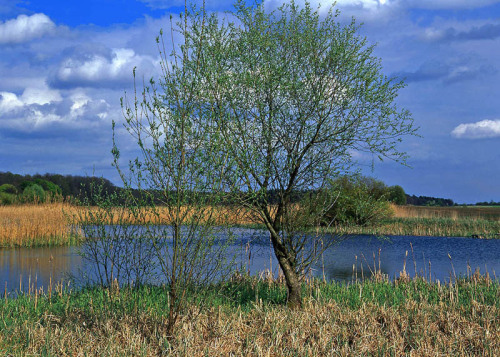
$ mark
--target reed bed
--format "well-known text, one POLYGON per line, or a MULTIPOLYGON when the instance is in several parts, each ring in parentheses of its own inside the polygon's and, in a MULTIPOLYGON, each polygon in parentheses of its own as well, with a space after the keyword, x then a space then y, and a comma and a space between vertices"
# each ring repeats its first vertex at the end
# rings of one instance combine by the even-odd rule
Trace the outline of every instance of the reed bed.
POLYGON ((60 203, 18 205, 0 206, 0 247, 27 247, 49 245, 68 245, 76 243, 79 239, 77 234, 71 229, 68 218, 64 213, 73 210, 73 206, 68 204, 60 203))
MULTIPOLYGON (((447 283, 429 282, 420 277, 410 280, 405 274, 393 283, 381 277, 352 284, 324 283, 312 280, 303 284, 303 292, 306 297, 303 308, 291 310, 285 306, 286 288, 282 281, 269 278, 244 277, 228 282, 224 291, 218 287, 204 300, 207 307, 200 314, 195 302, 184 312, 173 336, 166 336, 167 305, 165 288, 146 285, 138 289, 116 288, 109 290, 90 288, 74 292, 59 289, 51 295, 26 294, 14 299, 7 296, 0 301, 1 324, 0 351, 3 355, 114 356, 157 356, 164 355, 187 356, 321 356, 358 355, 405 356, 468 356, 472 355, 497 356, 500 351, 500 302, 499 283, 477 273, 468 279, 460 279, 447 283)), ((189 296, 194 302, 197 296, 189 296)))
MULTIPOLYGON (((77 244, 82 236, 73 228, 75 219, 92 224, 90 217, 99 218, 99 224, 142 224, 146 223, 163 224, 171 224, 173 217, 171 211, 164 207, 158 207, 153 210, 143 209, 140 213, 121 208, 112 208, 107 210, 70 205, 66 203, 57 203, 21 205, 0 206, 0 247, 22 247, 66 245, 77 244)), ((500 215, 500 208, 490 207, 476 208, 450 207, 431 207, 394 206, 395 218, 387 219, 374 226, 340 226, 332 228, 332 232, 342 234, 408 235, 423 236, 455 236, 485 238, 500 238, 500 220, 493 219, 493 213, 500 215), (473 212, 468 216, 462 215, 467 212, 473 212), (489 219, 478 218, 487 216, 489 219)), ((245 210, 224 206, 222 207, 209 207, 200 213, 204 215, 201 220, 209 219, 221 224, 249 227, 259 227, 258 220, 245 210)), ((186 221, 192 218, 197 211, 185 206, 180 212, 186 215, 186 221)))
MULTIPOLYGON (((147 223, 160 224, 170 224, 173 219, 173 213, 164 207, 158 207, 154 209, 143 209, 139 212, 119 207, 107 209, 103 209, 95 207, 84 207, 60 202, 56 203, 0 206, 0 247, 23 247, 69 245, 78 243, 81 239, 81 235, 75 228, 75 223, 122 224, 143 224, 147 223)), ((201 212, 205 215, 204 219, 211 219, 221 224, 252 226, 252 220, 248 213, 231 207, 208 208, 201 212)), ((183 207, 180 213, 186 215, 185 220, 189 222, 197 211, 187 207, 183 207)))
POLYGON ((450 237, 469 237, 487 239, 496 239, 500 238, 500 222, 489 220, 474 219, 430 218, 393 218, 384 220, 377 225, 367 226, 342 226, 331 229, 332 232, 336 232, 340 234, 359 234, 382 235, 423 236, 450 237))
POLYGON ((442 207, 413 206, 409 205, 401 206, 395 205, 390 205, 394 213, 394 217, 399 218, 423 218, 444 219, 461 220, 459 219, 473 220, 486 220, 500 222, 500 207, 491 206, 464 206, 442 207))

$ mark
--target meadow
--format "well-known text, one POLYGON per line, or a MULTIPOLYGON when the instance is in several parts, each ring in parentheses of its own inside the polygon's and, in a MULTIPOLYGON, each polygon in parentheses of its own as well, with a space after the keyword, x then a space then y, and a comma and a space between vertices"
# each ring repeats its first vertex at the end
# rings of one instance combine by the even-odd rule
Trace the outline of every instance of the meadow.
MULTIPOLYGON (((394 216, 384 220, 375 225, 367 226, 338 226, 332 228, 332 232, 344 234, 405 235, 422 236, 446 236, 488 238, 500 238, 500 207, 435 207, 397 206, 393 205, 394 216)), ((81 238, 81 234, 73 228, 72 223, 76 217, 80 217, 85 214, 86 208, 56 201, 56 203, 0 206, 0 247, 23 247, 68 245, 77 244, 81 238)), ((229 207, 217 207, 212 212, 212 217, 219 221, 231 225, 249 227, 259 227, 247 212, 229 207)), ((122 209, 116 209, 106 212, 103 218, 108 219, 110 223, 138 223, 137 218, 122 209)), ((140 216, 143 221, 153 221, 159 224, 167 224, 172 218, 165 208, 159 207, 157 216, 147 213, 140 216)), ((96 208, 92 209, 97 212, 96 208)))
POLYGON ((406 356, 468 356, 472 355, 497 356, 500 349, 500 294, 499 283, 477 273, 465 279, 459 279, 449 283, 429 282, 420 277, 410 280, 404 272, 392 283, 379 274, 372 279, 348 284, 310 280, 303 282, 304 307, 300 309, 290 310, 286 305, 286 288, 283 280, 274 280, 263 275, 259 277, 237 276, 222 286, 204 287, 203 300, 197 299, 197 292, 193 291, 187 298, 192 301, 183 312, 173 336, 166 334, 166 321, 168 312, 167 292, 164 287, 150 286, 105 289, 95 287, 74 291, 64 290, 61 285, 49 293, 33 292, 12 299, 7 293, 0 301, 1 326, 0 351, 3 355, 42 355, 73 356, 77 355, 122 356, 158 356, 162 355, 199 356, 239 355, 244 356, 325 356, 352 355, 406 356))

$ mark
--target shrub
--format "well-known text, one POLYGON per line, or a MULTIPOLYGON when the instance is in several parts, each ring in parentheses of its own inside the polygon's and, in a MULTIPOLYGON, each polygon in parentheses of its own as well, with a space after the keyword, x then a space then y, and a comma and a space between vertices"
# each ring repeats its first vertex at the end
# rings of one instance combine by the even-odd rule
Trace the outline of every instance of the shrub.
POLYGON ((13 194, 8 193, 0 191, 0 205, 8 205, 12 204, 16 202, 16 196, 13 194))
POLYGON ((18 192, 15 186, 11 184, 4 184, 0 186, 0 193, 4 193, 9 194, 16 195, 18 192))
POLYGON ((24 189, 22 196, 22 201, 24 202, 35 203, 44 202, 46 197, 45 191, 44 190, 40 185, 36 184, 31 184, 24 189))
POLYGON ((401 186, 397 185, 388 188, 388 200, 398 205, 405 205, 407 201, 406 194, 404 190, 401 186))
POLYGON ((336 197, 332 206, 328 210, 325 217, 327 223, 335 223, 344 225, 351 224, 363 226, 376 224, 382 220, 391 216, 392 212, 386 195, 381 188, 380 181, 360 176, 349 177, 345 176, 331 182, 328 188, 329 194, 336 197))

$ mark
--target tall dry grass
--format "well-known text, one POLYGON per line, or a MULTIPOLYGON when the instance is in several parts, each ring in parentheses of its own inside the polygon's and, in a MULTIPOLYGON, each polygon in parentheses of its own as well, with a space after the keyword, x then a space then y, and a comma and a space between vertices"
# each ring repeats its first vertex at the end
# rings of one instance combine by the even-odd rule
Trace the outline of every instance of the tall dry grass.
MULTIPOLYGON (((394 218, 383 222, 379 225, 365 227, 357 226, 335 227, 335 233, 358 234, 440 236, 476 236, 486 238, 500 238, 500 207, 433 207, 399 206, 393 205, 394 218)), ((66 203, 58 202, 54 203, 0 206, 0 247, 26 247, 50 245, 67 245, 76 243, 79 239, 79 235, 72 228, 71 222, 77 217, 88 217, 88 209, 96 213, 103 210, 95 207, 88 208, 76 206, 66 203)), ((116 224, 120 223, 135 224, 143 224, 148 221, 157 224, 170 224, 173 218, 172 212, 165 207, 158 207, 153 211, 145 211, 138 215, 121 208, 114 208, 109 212, 100 215, 101 223, 116 224)), ((220 206, 222 207, 208 207, 204 213, 206 219, 210 218, 217 222, 231 225, 254 226, 258 224, 258 217, 252 216, 251 212, 233 207, 220 206)), ((189 207, 184 207, 180 212, 186 214, 187 219, 198 210, 190 211, 189 207)))
POLYGON ((68 203, 57 203, 16 205, 0 206, 0 247, 26 247, 48 245, 66 245, 74 243, 78 238, 76 234, 72 231, 68 218, 64 212, 71 212, 74 208, 68 203))
POLYGON ((394 217, 401 218, 447 218, 455 220, 462 219, 473 219, 488 220, 500 222, 500 207, 474 207, 470 206, 438 207, 416 206, 404 205, 406 206, 390 205, 394 213, 394 217))
MULTIPOLYGON (((72 223, 76 220, 80 223, 85 222, 86 218, 92 217, 99 220, 99 224, 143 224, 147 222, 157 224, 170 224, 173 219, 173 212, 164 207, 158 207, 153 210, 143 210, 137 215, 124 208, 113 208, 108 211, 95 207, 83 207, 60 202, 54 203, 0 206, 0 247, 25 247, 74 244, 81 238, 72 223)), ((218 207, 212 208, 208 207, 205 211, 205 219, 212 219, 219 223, 234 225, 252 225, 253 221, 248 212, 230 207, 218 207)), ((183 207, 180 213, 186 215, 186 222, 195 212, 199 214, 199 210, 192 210, 188 207, 183 207)), ((92 224, 91 219, 87 222, 92 224)))

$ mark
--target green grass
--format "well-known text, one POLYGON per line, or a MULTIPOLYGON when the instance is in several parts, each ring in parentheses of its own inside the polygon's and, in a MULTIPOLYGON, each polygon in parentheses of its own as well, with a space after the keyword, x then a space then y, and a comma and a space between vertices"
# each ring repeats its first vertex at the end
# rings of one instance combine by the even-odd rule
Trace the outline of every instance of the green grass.
POLYGON ((296 313, 286 308, 286 288, 283 283, 273 280, 266 281, 250 277, 241 277, 222 286, 210 286, 191 292, 187 298, 191 306, 206 305, 200 316, 190 310, 184 312, 174 339, 166 339, 164 328, 168 313, 167 292, 164 287, 152 286, 114 290, 90 287, 75 291, 59 289, 51 294, 35 295, 22 294, 16 298, 6 296, 0 302, 0 353, 7 355, 60 355, 81 353, 105 355, 148 355, 172 352, 176 355, 202 355, 198 351, 224 352, 204 342, 231 332, 232 340, 225 341, 226 345, 237 346, 242 354, 264 354, 262 348, 271 348, 276 343, 281 343, 279 351, 291 350, 295 354, 322 353, 329 350, 329 342, 335 350, 358 354, 368 351, 376 354, 384 352, 388 346, 399 346, 390 353, 397 354, 420 350, 422 346, 432 345, 436 352, 464 355, 467 351, 484 355, 494 355, 500 347, 500 296, 499 283, 483 276, 475 275, 468 279, 459 279, 451 284, 431 283, 421 278, 391 282, 380 278, 351 284, 337 283, 325 283, 315 280, 303 284, 304 308, 296 313), (387 325, 392 331, 375 329, 377 344, 365 342, 358 329, 374 328, 373 324, 387 325), (476 331, 486 334, 475 341, 457 335, 457 331, 476 331), (433 334, 425 332, 428 327, 424 324, 431 324, 441 334, 439 340, 433 340, 433 334), (299 341, 306 327, 313 340, 299 341), (404 329, 405 336, 397 336, 398 329, 404 329), (331 326, 335 325, 335 334, 329 336, 331 326), (292 314, 300 314, 299 319, 292 314), (291 340, 285 338, 288 333, 291 340))

